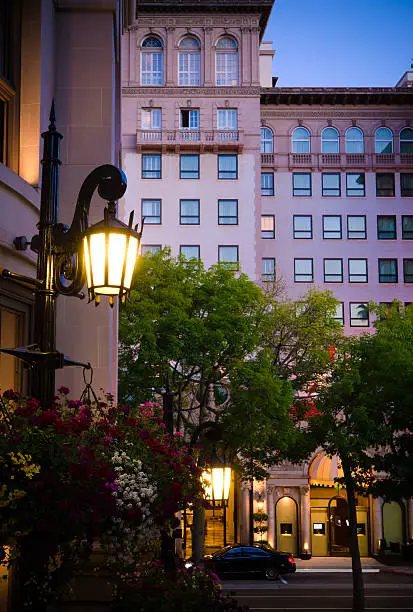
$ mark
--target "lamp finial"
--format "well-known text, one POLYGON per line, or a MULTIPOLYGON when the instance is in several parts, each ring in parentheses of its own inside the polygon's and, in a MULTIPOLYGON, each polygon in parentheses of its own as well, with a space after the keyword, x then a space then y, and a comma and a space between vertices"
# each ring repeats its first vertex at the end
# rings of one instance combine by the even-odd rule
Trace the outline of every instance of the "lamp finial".
POLYGON ((55 104, 54 99, 53 97, 52 102, 49 117, 50 124, 49 125, 49 130, 55 130, 56 128, 56 121, 55 104))

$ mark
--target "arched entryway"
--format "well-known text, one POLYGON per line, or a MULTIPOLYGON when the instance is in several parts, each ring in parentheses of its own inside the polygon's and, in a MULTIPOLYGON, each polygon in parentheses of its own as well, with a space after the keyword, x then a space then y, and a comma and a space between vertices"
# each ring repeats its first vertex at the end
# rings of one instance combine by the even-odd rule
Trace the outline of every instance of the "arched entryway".
POLYGON ((275 506, 276 541, 274 546, 279 550, 289 552, 296 556, 298 549, 298 509, 296 501, 293 498, 286 496, 279 498, 275 506))
POLYGON ((399 502, 394 501, 390 502, 385 502, 383 505, 383 536, 385 541, 386 547, 389 552, 397 553, 401 553, 401 547, 405 539, 405 516, 403 507, 399 502))
POLYGON ((328 508, 329 532, 329 541, 330 555, 335 556, 346 556, 350 553, 349 546, 349 523, 348 504, 346 499, 342 497, 337 496, 330 499, 328 508))

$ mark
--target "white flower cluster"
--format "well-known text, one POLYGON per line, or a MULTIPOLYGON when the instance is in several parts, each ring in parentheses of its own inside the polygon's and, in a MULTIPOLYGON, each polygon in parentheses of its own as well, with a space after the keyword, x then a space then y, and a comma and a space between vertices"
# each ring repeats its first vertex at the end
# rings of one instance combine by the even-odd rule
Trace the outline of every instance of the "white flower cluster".
POLYGON ((112 525, 102 543, 108 554, 108 561, 110 565, 115 565, 124 569, 136 565, 140 555, 159 539, 159 531, 153 521, 150 508, 157 498, 157 490, 156 485, 143 470, 142 462, 138 459, 131 458, 125 451, 121 452, 116 451, 112 459, 117 476, 115 482, 118 488, 113 492, 119 512, 118 516, 112 518, 112 525), (132 513, 136 509, 142 518, 136 520, 127 518, 128 512, 132 513))

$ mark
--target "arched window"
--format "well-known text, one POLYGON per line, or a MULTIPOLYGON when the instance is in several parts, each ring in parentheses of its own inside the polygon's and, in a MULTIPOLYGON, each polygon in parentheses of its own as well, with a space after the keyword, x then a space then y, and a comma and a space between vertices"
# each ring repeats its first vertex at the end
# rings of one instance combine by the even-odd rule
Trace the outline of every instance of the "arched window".
POLYGON ((306 128, 302 127, 298 127, 294 129, 292 136, 292 153, 310 153, 310 133, 306 128))
POLYGON ((361 129, 356 127, 350 127, 346 132, 346 136, 345 140, 346 146, 346 153, 357 153, 359 154, 364 153, 364 137, 363 133, 361 129))
POLYGON ((224 36, 219 39, 216 44, 216 59, 215 63, 216 77, 216 86, 234 86, 238 85, 238 44, 236 40, 229 36, 224 36))
POLYGON ((375 154, 389 153, 393 153, 393 134, 390 129, 385 127, 381 127, 376 130, 375 137, 375 154))
POLYGON ((153 85, 158 86, 163 85, 163 44, 159 37, 153 36, 149 36, 142 41, 141 52, 141 85, 153 85))
POLYGON ((339 153, 340 149, 339 144, 339 133, 337 129, 333 127, 328 127, 323 130, 321 136, 321 149, 322 153, 339 153))
POLYGON ((178 84, 181 86, 200 86, 201 82, 200 73, 200 64, 201 50, 199 40, 193 36, 185 36, 181 41, 179 45, 178 64, 178 84))
POLYGON ((273 133, 271 129, 267 127, 261 127, 261 153, 272 153, 273 151, 273 133))
POLYGON ((413 128, 405 128, 400 131, 400 153, 413 153, 413 128))

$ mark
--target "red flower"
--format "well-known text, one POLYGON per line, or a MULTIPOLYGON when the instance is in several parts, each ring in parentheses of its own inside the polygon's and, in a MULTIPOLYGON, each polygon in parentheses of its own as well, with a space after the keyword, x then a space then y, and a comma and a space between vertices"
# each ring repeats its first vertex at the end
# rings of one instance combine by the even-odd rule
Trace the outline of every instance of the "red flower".
POLYGON ((19 396, 14 390, 10 389, 3 392, 3 396, 5 399, 12 400, 17 400, 19 396))
POLYGON ((58 415, 56 411, 52 410, 45 410, 40 413, 40 414, 38 418, 39 424, 42 426, 47 426, 52 424, 58 419, 58 415))
POLYGON ((58 389, 58 392, 63 395, 68 395, 70 393, 70 389, 66 387, 62 386, 58 389))

